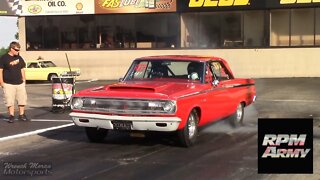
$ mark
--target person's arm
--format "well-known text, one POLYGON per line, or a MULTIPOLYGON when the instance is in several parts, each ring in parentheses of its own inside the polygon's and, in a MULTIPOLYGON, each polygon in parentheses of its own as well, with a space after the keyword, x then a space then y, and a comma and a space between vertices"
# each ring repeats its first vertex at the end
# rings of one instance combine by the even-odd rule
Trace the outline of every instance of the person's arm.
POLYGON ((22 63, 21 66, 21 73, 23 82, 26 82, 26 78, 25 71, 26 64, 23 58, 20 56, 20 59, 22 63))
POLYGON ((0 69, 0 85, 2 88, 4 83, 3 78, 3 69, 0 69))
POLYGON ((25 69, 26 68, 22 68, 21 70, 22 78, 23 82, 26 82, 25 69))

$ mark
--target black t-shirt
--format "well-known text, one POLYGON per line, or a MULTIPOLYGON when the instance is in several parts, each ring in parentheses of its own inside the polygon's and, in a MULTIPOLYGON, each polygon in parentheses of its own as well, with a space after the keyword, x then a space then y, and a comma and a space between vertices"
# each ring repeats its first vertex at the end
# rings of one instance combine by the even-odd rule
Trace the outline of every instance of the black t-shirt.
POLYGON ((25 62, 22 57, 18 55, 16 56, 12 56, 8 54, 4 54, 0 59, 0 69, 3 69, 3 81, 8 84, 11 84, 18 85, 23 83, 21 69, 25 68, 26 65, 25 62))

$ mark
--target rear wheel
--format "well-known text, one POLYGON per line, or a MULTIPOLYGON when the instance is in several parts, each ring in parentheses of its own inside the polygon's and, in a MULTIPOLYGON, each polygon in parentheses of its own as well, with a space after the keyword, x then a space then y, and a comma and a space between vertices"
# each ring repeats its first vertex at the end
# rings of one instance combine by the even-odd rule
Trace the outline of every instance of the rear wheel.
POLYGON ((92 142, 102 142, 106 137, 108 133, 108 130, 107 129, 97 128, 89 127, 87 127, 85 128, 88 139, 92 142))
POLYGON ((230 123, 232 127, 238 127, 243 125, 244 109, 244 105, 243 103, 239 103, 237 107, 236 112, 232 115, 231 115, 230 119, 230 123))
POLYGON ((199 119, 197 111, 194 108, 190 113, 185 126, 184 127, 184 128, 178 131, 178 137, 180 142, 182 146, 187 147, 189 147, 193 145, 196 141, 196 139, 198 135, 198 125, 199 119))
POLYGON ((50 74, 48 76, 48 81, 52 82, 53 78, 59 77, 58 76, 58 75, 54 73, 50 74))

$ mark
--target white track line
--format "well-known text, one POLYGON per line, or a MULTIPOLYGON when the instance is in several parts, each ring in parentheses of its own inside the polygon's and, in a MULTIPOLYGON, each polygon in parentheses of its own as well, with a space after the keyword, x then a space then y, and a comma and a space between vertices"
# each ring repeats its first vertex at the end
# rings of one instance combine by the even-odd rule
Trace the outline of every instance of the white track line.
POLYGON ((318 100, 293 100, 295 99, 289 100, 291 99, 285 100, 281 100, 273 99, 275 100, 269 99, 271 100, 265 99, 257 99, 257 101, 261 101, 272 102, 304 102, 309 103, 307 102, 312 103, 319 103, 320 101, 318 100))
POLYGON ((44 119, 31 119, 31 121, 38 122, 74 122, 71 120, 58 120, 44 119))
POLYGON ((18 134, 10 136, 0 138, 0 142, 4 142, 5 141, 14 139, 28 136, 34 135, 45 132, 58 129, 67 127, 72 126, 75 124, 73 123, 69 123, 71 124, 67 124, 59 126, 58 126, 42 129, 37 130, 33 131, 20 134, 18 134))

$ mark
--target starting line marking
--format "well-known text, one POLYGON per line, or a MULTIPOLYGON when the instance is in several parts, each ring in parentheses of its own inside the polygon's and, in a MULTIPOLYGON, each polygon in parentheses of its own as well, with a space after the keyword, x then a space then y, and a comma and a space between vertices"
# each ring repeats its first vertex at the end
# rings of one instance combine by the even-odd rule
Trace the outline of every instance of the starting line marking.
POLYGON ((71 120, 59 120, 45 119, 31 119, 32 122, 74 122, 71 120))
POLYGON ((39 129, 34 131, 26 132, 27 133, 18 134, 10 136, 0 138, 0 142, 4 142, 5 141, 14 139, 28 136, 34 135, 45 132, 58 129, 67 127, 72 126, 75 124, 73 123, 69 123, 71 124, 67 124, 59 126, 52 127, 43 129, 39 129))
POLYGON ((273 102, 295 102, 310 103, 319 103, 320 101, 318 100, 296 100, 292 99, 292 100, 287 99, 286 101, 286 99, 282 100, 278 99, 272 99, 274 100, 270 99, 271 100, 265 99, 260 99, 258 100, 257 98, 257 101, 273 102))

